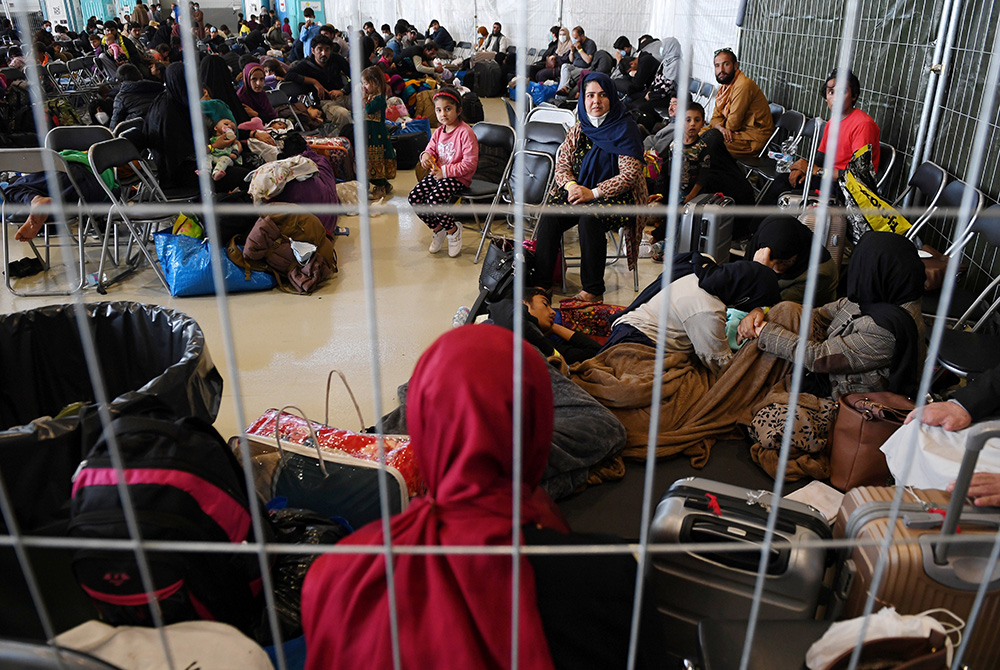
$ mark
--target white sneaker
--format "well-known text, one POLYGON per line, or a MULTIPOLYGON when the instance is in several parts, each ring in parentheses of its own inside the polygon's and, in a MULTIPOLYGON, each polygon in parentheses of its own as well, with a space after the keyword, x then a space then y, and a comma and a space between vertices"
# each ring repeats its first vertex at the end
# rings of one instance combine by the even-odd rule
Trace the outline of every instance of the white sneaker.
POLYGON ((428 249, 430 253, 435 254, 439 252, 442 248, 448 232, 442 228, 441 230, 432 233, 432 239, 428 249))
POLYGON ((460 255, 462 251, 462 226, 458 225, 454 233, 447 235, 448 245, 448 255, 453 258, 460 255))

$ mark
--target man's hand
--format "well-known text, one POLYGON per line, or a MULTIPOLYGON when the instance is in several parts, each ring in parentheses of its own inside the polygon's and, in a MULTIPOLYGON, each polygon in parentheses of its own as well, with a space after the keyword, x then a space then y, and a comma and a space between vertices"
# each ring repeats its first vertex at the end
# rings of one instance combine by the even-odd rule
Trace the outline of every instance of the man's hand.
POLYGON ((771 252, 770 247, 762 247, 755 252, 752 260, 760 264, 773 268, 771 264, 771 252))
MULTIPOLYGON (((1000 506, 1000 474, 988 473, 974 473, 971 479, 968 495, 976 506, 988 506, 993 507, 1000 506)), ((949 492, 953 491, 955 482, 953 482, 946 487, 949 492)), ((936 404, 955 404, 953 403, 933 403, 936 404)))
POLYGON ((732 131, 725 127, 725 125, 721 123, 717 123, 712 126, 719 131, 722 135, 726 143, 730 143, 734 140, 734 135, 732 131))
MULTIPOLYGON (((972 419, 967 410, 957 403, 953 402, 936 402, 925 406, 922 417, 922 423, 931 426, 939 426, 948 431, 956 431, 964 429, 971 425, 972 419)), ((914 408, 904 420, 904 424, 908 424, 916 418, 916 411, 914 408)))
POLYGON ((314 87, 318 100, 323 100, 328 98, 329 93, 323 85, 317 81, 314 85, 314 87))
POLYGON ((331 100, 338 100, 344 96, 344 92, 341 90, 332 90, 328 92, 328 93, 331 100))
POLYGON ((740 322, 737 329, 740 341, 757 338, 766 323, 766 316, 763 308, 755 308, 744 317, 740 322))

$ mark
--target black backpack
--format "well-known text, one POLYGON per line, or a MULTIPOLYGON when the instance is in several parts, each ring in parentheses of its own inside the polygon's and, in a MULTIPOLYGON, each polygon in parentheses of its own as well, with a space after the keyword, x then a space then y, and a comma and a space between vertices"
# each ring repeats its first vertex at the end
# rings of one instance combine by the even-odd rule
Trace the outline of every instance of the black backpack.
POLYGON ((479 98, 490 97, 497 97, 502 94, 504 87, 504 80, 500 66, 496 61, 490 60, 484 60, 477 63, 474 67, 474 74, 473 91, 479 98))
POLYGON ((475 93, 471 92, 462 95, 462 117, 465 122, 471 125, 485 120, 484 108, 480 99, 475 93))
MULTIPOLYGON (((142 539, 168 541, 204 541, 239 544, 253 539, 250 508, 241 467, 216 429, 196 417, 172 421, 126 415, 115 420, 93 447, 73 477, 69 536, 80 538, 130 539, 108 446, 109 430, 117 436, 126 478, 142 539)), ((262 604, 259 562, 253 554, 161 551, 146 550, 152 579, 165 624, 194 620, 214 620, 230 624, 249 634, 261 620, 262 604)), ((115 625, 153 625, 149 599, 142 584, 135 553, 131 550, 81 549, 74 554, 73 568, 78 582, 106 622, 115 625)))

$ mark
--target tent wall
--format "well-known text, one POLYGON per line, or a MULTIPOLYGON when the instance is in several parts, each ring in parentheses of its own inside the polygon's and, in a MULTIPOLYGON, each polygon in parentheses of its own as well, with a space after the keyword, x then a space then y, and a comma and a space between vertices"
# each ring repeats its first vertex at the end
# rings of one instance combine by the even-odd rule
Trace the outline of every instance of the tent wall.
MULTIPOLYGON (((853 65, 863 87, 858 106, 870 114, 881 126, 882 140, 895 146, 905 160, 899 179, 890 192, 897 193, 910 173, 944 0, 877 0, 861 4, 853 65)), ((754 78, 771 101, 810 115, 829 116, 819 88, 837 59, 845 4, 843 0, 817 0, 807 5, 791 0, 753 0, 749 6, 742 39, 741 58, 743 68, 754 78)), ((1000 11, 997 1, 963 2, 954 48, 938 133, 929 158, 955 177, 965 178, 969 160, 969 149, 984 99, 982 78, 987 69, 1000 11)), ((965 249, 971 266, 963 281, 970 287, 981 287, 1000 270, 1000 260, 980 242, 965 249)), ((1000 126, 995 112, 990 121, 990 147, 979 186, 994 202, 1000 193, 1000 126)), ((943 250, 944 240, 928 231, 926 241, 943 250)), ((992 86, 988 93, 995 96, 997 92, 992 86)))

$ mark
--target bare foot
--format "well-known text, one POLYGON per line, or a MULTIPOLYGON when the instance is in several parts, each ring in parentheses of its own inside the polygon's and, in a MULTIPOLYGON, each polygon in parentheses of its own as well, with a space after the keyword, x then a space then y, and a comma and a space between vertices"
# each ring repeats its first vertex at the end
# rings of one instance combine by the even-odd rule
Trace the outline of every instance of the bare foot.
POLYGON ((572 297, 575 300, 583 302, 603 302, 603 295, 596 295, 582 290, 572 297))
POLYGON ((225 170, 221 170, 214 173, 213 174, 213 180, 218 181, 224 178, 226 174, 225 170))
POLYGON ((48 206, 53 202, 51 198, 44 196, 35 196, 31 202, 32 212, 26 221, 18 230, 15 235, 15 239, 22 242, 31 240, 37 235, 48 219, 48 214, 34 212, 35 208, 48 206))

